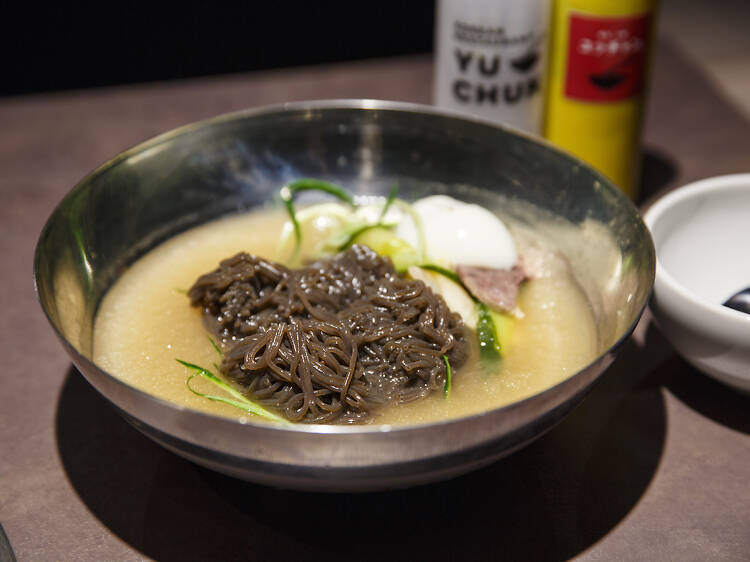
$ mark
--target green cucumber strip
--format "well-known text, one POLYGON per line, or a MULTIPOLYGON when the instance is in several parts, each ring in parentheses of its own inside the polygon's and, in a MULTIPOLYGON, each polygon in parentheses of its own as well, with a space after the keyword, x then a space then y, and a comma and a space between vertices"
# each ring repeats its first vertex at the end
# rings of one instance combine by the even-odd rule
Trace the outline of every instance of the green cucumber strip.
POLYGON ((514 318, 508 314, 499 312, 491 309, 489 311, 494 323, 496 337, 501 348, 500 353, 501 357, 504 357, 508 351, 508 347, 511 340, 514 321, 514 318))
POLYGON ((194 372, 186 379, 186 387, 193 393, 209 400, 221 402, 228 404, 273 422, 289 423, 287 420, 268 411, 262 407, 249 400, 244 396, 226 383, 213 373, 199 366, 176 358, 176 361, 194 372), (234 399, 202 393, 192 388, 190 382, 195 376, 201 376, 214 384, 232 396, 234 399))
POLYGON ((356 204, 351 195, 347 193, 344 189, 332 183, 320 180, 309 178, 304 178, 290 182, 280 189, 280 196, 284 204, 293 226, 295 238, 295 248, 293 257, 296 258, 301 242, 301 229, 295 213, 294 204, 294 196, 297 192, 304 191, 321 191, 330 194, 356 208, 356 204))
POLYGON ((337 246, 336 251, 338 252, 343 251, 353 244, 354 240, 360 235, 368 230, 378 227, 387 228, 392 228, 396 225, 388 225, 383 223, 384 218, 388 210, 395 200, 398 192, 398 185, 394 184, 391 189, 384 205, 377 220, 374 224, 365 224, 360 226, 349 232, 344 241, 337 246))
MULTIPOLYGON (((324 214, 335 216, 342 219, 342 221, 350 221, 350 210, 345 210, 344 206, 337 203, 320 203, 303 208, 300 210, 295 210, 295 217, 301 228, 305 221, 318 217, 324 214)), ((290 237, 294 236, 294 228, 291 232, 285 227, 282 231, 277 248, 277 255, 280 255, 281 251, 285 248, 290 237)))
POLYGON ((446 379, 444 387, 444 393, 445 399, 449 397, 452 386, 452 372, 449 360, 447 355, 443 354, 442 356, 444 360, 446 368, 446 379))
POLYGON ((488 307, 474 296, 466 287, 455 272, 434 264, 421 264, 420 268, 437 273, 459 284, 467 293, 474 302, 478 313, 477 328, 477 335, 479 347, 480 360, 485 367, 495 363, 501 359, 501 347, 496 335, 497 332, 494 320, 488 307))
POLYGON ((355 239, 363 233, 374 228, 389 228, 377 223, 375 224, 370 224, 361 226, 350 232, 344 242, 339 245, 336 249, 337 253, 343 251, 350 247, 353 243, 355 239))
POLYGON ((310 178, 302 178, 291 182, 285 185, 280 191, 280 195, 283 200, 293 199, 294 195, 298 192, 303 191, 321 191, 330 194, 354 207, 357 206, 352 196, 345 190, 341 187, 337 185, 327 181, 310 178))
POLYGON ((211 344, 214 349, 219 355, 219 356, 223 356, 222 350, 211 336, 207 336, 211 344))
POLYGON ((476 298, 468 290, 455 272, 434 264, 422 264, 418 266, 423 269, 437 273, 451 280, 460 285, 476 303, 476 298))
POLYGON ((496 330, 494 321, 487 306, 479 301, 475 301, 478 313, 477 328, 477 335, 479 347, 480 362, 487 367, 501 360, 501 348, 499 343, 496 338, 496 330))
MULTIPOLYGON (((199 376, 196 372, 195 374, 190 375, 186 382, 187 387, 190 391, 199 396, 208 400, 224 403, 245 411, 249 411, 260 416, 265 418, 266 416, 253 411, 248 407, 246 402, 224 397, 202 393, 195 390, 191 387, 189 383, 194 377, 199 376)), ((273 421, 277 421, 274 418, 273 421)), ((269 417, 268 419, 273 419, 269 417)))
POLYGON ((394 184, 391 189, 377 221, 377 224, 380 224, 383 220, 388 210, 395 200, 398 192, 398 185, 394 184))

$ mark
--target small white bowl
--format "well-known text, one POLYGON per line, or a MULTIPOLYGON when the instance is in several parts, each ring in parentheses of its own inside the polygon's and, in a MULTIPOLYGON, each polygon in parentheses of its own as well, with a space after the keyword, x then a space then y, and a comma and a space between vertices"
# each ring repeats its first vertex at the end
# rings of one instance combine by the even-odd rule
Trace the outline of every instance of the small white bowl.
POLYGON ((726 307, 721 304, 736 292, 750 286, 750 174, 736 174, 711 178, 689 184, 662 197, 646 212, 644 219, 652 233, 657 257, 657 266, 653 297, 650 306, 661 330, 680 355, 699 370, 733 387, 750 393, 750 315, 726 307))

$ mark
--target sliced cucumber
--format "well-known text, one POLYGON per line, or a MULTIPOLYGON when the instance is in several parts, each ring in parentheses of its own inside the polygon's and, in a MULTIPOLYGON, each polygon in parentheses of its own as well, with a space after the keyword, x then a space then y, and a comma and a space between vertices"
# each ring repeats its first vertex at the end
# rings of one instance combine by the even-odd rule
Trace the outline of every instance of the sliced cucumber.
POLYGON ((407 270, 409 266, 416 265, 419 261, 419 257, 417 251, 409 244, 394 234, 390 229, 380 226, 372 226, 372 227, 364 229, 352 239, 352 243, 359 244, 367 246, 377 253, 384 256, 390 257, 396 270, 401 273, 407 270))
POLYGON ((495 331, 495 336, 500 348, 499 352, 501 356, 505 356, 511 341, 512 334, 515 318, 511 315, 493 310, 490 309, 490 314, 494 323, 495 331))

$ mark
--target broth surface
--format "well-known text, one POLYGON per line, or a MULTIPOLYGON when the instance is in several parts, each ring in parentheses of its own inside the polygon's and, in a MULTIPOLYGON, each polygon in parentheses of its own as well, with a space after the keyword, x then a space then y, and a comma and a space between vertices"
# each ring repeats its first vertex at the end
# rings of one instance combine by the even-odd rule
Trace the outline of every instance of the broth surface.
MULTIPOLYGON (((96 319, 94 335, 94 361, 105 370, 133 386, 178 405, 233 418, 248 419, 253 416, 228 405, 208 400, 188 391, 185 384, 189 371, 176 362, 177 358, 209 368, 220 360, 202 324, 202 311, 191 306, 185 293, 200 275, 215 268, 219 261, 242 250, 276 260, 278 240, 286 215, 281 211, 265 210, 217 220, 174 237, 148 253, 129 268, 108 292, 102 302, 96 319)), ((510 341, 504 343, 504 356, 499 373, 487 374, 480 369, 475 356, 454 374, 450 399, 437 392, 425 399, 413 403, 387 406, 374 416, 370 423, 393 424, 423 423, 474 414, 517 401, 550 387, 578 371, 597 356, 597 335, 590 306, 563 260, 550 251, 541 253, 542 275, 524 284, 517 301, 524 316, 516 320, 510 341)), ((196 377, 191 384, 203 393, 216 394, 218 390, 206 381, 196 377)), ((520 254, 524 253, 524 237, 517 238, 520 254)), ((472 350, 477 349, 472 336, 472 350)))

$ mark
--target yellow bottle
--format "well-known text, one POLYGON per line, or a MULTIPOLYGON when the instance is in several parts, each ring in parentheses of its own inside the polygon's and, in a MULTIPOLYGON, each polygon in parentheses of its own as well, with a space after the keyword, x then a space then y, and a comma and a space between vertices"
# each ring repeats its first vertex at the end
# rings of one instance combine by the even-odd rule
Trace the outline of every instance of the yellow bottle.
POLYGON ((633 199, 637 196, 639 169, 640 134, 643 111, 647 71, 655 21, 655 0, 555 0, 552 15, 545 125, 545 136, 551 141, 585 160, 611 179, 633 199))

